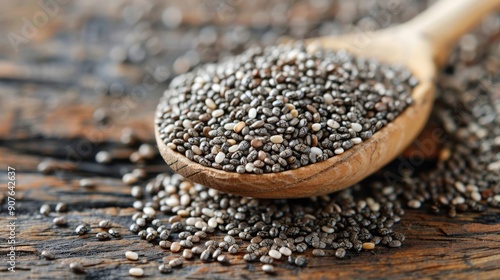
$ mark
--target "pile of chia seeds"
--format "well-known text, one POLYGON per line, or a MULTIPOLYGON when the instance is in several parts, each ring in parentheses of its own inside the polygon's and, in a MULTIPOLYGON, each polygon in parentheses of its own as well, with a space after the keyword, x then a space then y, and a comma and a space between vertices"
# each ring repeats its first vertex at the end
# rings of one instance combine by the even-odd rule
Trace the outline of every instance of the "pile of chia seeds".
POLYGON ((252 48, 219 64, 209 64, 174 79, 159 105, 156 122, 161 138, 168 147, 184 155, 189 159, 205 166, 230 172, 259 174, 285 171, 316 163, 340 154, 367 139, 395 118, 412 102, 411 92, 417 81, 410 72, 401 67, 381 64, 374 60, 357 58, 347 53, 324 50, 308 51, 303 45, 282 45, 263 48, 252 48))
MULTIPOLYGON (((437 79, 437 97, 429 125, 437 132, 439 155, 436 159, 400 158, 360 183, 340 192, 318 197, 299 199, 264 200, 229 195, 190 182, 175 174, 151 174, 146 171, 149 160, 159 155, 147 143, 129 156, 138 169, 122 173, 124 184, 130 185, 136 211, 128 225, 129 231, 110 228, 110 220, 93 225, 83 224, 77 225, 63 217, 53 220, 56 226, 71 225, 77 239, 90 233, 103 242, 131 234, 164 249, 165 255, 156 273, 174 273, 194 259, 227 265, 246 262, 262 265, 262 271, 270 273, 307 266, 311 258, 333 256, 337 258, 354 257, 368 250, 377 250, 378 254, 405 246, 405 232, 397 227, 408 208, 454 217, 464 212, 481 212, 500 205, 500 72, 498 35, 500 28, 498 17, 488 17, 474 32, 463 37, 437 79), (98 227, 107 234, 91 230, 98 227)), ((406 21, 425 8, 425 1, 403 1, 405 7, 392 7, 384 1, 358 1, 335 1, 338 10, 335 20, 329 20, 327 13, 316 22, 296 20, 289 28, 280 27, 279 22, 286 22, 287 3, 272 3, 273 24, 260 35, 266 13, 254 13, 253 25, 223 28, 210 24, 199 30, 182 24, 182 12, 173 6, 166 9, 160 18, 169 31, 168 38, 178 38, 170 29, 179 28, 187 36, 181 40, 170 40, 171 45, 184 44, 196 47, 173 60, 173 73, 179 74, 165 94, 155 121, 162 131, 162 139, 172 148, 199 163, 228 171, 258 173, 284 171, 327 159, 366 139, 394 118, 411 103, 409 93, 416 82, 406 70, 354 58, 344 53, 308 53, 300 46, 249 48, 256 42, 268 45, 284 34, 300 39, 348 32, 373 23, 377 15, 391 13, 394 23, 406 21), (201 61, 213 60, 244 50, 249 50, 225 62, 224 67, 204 66, 185 74, 201 61)), ((123 10, 130 28, 127 40, 113 48, 110 57, 118 63, 137 63, 149 59, 155 60, 163 51, 156 25, 146 21, 147 13, 132 17, 139 10, 127 5, 123 10)), ((96 156, 96 162, 104 165, 116 161, 116 155, 104 150, 96 156)), ((81 188, 99 188, 90 177, 80 180, 81 188)), ((329 1, 314 1, 313 9, 328 10, 329 1)), ((123 146, 130 146, 133 133, 128 129, 122 138, 123 146)), ((124 258, 135 262, 141 252, 124 252, 124 258)), ((143 269, 131 265, 129 273, 136 277, 144 274, 143 269)), ((76 274, 85 271, 81 264, 73 263, 69 266, 76 274)), ((46 162, 39 166, 42 172, 51 173, 54 167, 46 162)), ((58 204, 56 212, 65 212, 72 205, 58 204)), ((41 256, 50 260, 58 257, 45 250, 41 256)), ((39 212, 48 216, 51 207, 44 205, 39 212)))

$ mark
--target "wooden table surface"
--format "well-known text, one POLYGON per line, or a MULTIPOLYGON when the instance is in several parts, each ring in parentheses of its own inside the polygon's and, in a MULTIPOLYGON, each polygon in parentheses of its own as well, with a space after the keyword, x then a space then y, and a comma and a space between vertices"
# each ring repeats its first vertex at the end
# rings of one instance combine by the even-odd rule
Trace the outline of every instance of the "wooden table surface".
MULTIPOLYGON (((18 60, 19 56, 13 55, 11 60, 6 54, 0 62, 0 210, 0 277, 7 279, 129 279, 128 269, 137 266, 144 268, 145 274, 153 279, 166 277, 156 269, 163 257, 169 258, 171 253, 140 239, 128 230, 134 200, 129 194, 131 189, 120 180, 120 167, 133 168, 131 164, 110 165, 104 169, 92 162, 97 151, 118 145, 121 130, 125 127, 132 127, 143 141, 154 143, 153 124, 153 111, 165 85, 160 85, 139 102, 127 96, 113 96, 97 94, 92 86, 94 82, 92 75, 87 75, 72 63, 62 63, 44 75, 43 64, 18 60), (16 272, 7 271, 7 254, 11 251, 6 239, 9 235, 6 194, 7 166, 16 169, 16 272), (39 207, 46 203, 52 206, 61 201, 68 203, 68 227, 56 227, 52 223, 55 212, 48 217, 39 214, 39 207), (77 171, 43 175, 37 171, 37 164, 45 158, 53 158, 59 161, 76 163, 77 171), (100 242, 94 236, 100 219, 111 219, 114 228, 122 232, 123 238, 100 242), (111 125, 98 128, 92 116, 96 108, 111 108, 112 104, 123 104, 122 110, 111 114, 111 125), (83 189, 78 186, 78 179, 91 176, 97 178, 98 186, 94 189, 83 189), (91 224, 94 233, 78 237, 73 230, 81 221, 91 224), (73 274, 68 265, 76 260, 85 265, 86 274, 73 274), (126 250, 137 251, 141 257, 137 263, 123 258, 126 250), (39 255, 45 249, 53 251, 58 257, 50 262, 39 255)), ((236 256, 233 265, 223 266, 217 263, 203 263, 199 260, 187 261, 183 267, 166 276, 175 279, 183 277, 191 279, 262 279, 268 277, 283 279, 335 279, 385 279, 389 278, 412 279, 418 278, 425 279, 500 279, 500 210, 492 209, 480 214, 460 214, 455 218, 432 214, 424 209, 406 211, 401 223, 394 228, 407 236, 401 248, 378 247, 371 252, 349 253, 343 260, 332 257, 310 258, 307 267, 299 268, 282 263, 276 265, 278 273, 271 276, 264 274, 257 263, 247 263, 242 260, 242 254, 236 256)), ((38 46, 35 56, 51 51, 52 26, 34 39, 44 43, 38 46)), ((124 66, 113 70, 132 79, 143 74, 138 66, 124 66)), ((151 174, 167 171, 166 165, 158 158, 147 166, 151 174)), ((12 50, 10 44, 2 44, 0 49, 10 54, 12 50)), ((58 26, 61 21, 54 20, 50 25, 58 26)))

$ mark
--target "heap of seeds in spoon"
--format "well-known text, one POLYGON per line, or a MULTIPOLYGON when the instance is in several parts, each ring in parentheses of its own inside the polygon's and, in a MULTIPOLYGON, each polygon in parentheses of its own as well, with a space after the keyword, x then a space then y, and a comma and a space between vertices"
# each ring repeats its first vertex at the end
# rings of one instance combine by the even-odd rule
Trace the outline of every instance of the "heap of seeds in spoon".
POLYGON ((389 122, 393 120, 412 102, 411 92, 417 81, 405 68, 382 64, 377 61, 355 57, 347 53, 319 49, 307 50, 302 44, 250 49, 242 54, 229 59, 219 64, 209 64, 174 79, 159 105, 156 121, 162 139, 168 147, 181 153, 191 160, 206 166, 230 172, 262 174, 290 170, 325 160, 339 154, 368 139, 389 122))

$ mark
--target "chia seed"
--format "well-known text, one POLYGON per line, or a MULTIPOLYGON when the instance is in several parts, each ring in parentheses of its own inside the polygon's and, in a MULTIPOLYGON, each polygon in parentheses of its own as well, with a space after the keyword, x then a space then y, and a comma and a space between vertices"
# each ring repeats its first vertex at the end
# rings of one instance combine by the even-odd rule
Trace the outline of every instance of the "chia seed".
POLYGON ((107 229, 111 227, 112 225, 111 221, 107 220, 103 220, 101 221, 100 221, 98 225, 100 228, 107 229))
POLYGON ((342 248, 340 248, 335 251, 335 256, 340 259, 345 257, 346 253, 346 250, 342 248))
POLYGON ((109 235, 115 238, 121 238, 121 234, 117 231, 114 229, 109 229, 108 231, 109 235))
POLYGON ((295 258, 294 263, 296 265, 300 267, 302 267, 306 265, 306 261, 305 257, 301 256, 299 256, 295 258))
POLYGON ((49 205, 47 204, 43 204, 40 209, 39 211, 41 215, 48 216, 50 214, 51 210, 49 205))
POLYGON ((108 240, 110 239, 110 235, 106 232, 100 232, 96 234, 96 237, 99 239, 97 240, 104 241, 108 240))
POLYGON ((158 268, 160 272, 165 274, 173 272, 172 271, 172 267, 168 264, 161 264, 158 268))
POLYGON ((71 270, 75 273, 79 273, 80 274, 85 273, 84 267, 79 263, 75 262, 71 262, 69 266, 71 270))
POLYGON ((60 213, 65 212, 67 212, 67 204, 62 202, 61 202, 57 204, 55 208, 55 211, 60 213))
POLYGON ((50 251, 44 250, 41 252, 41 256, 48 260, 54 260, 55 258, 55 254, 50 251))
POLYGON ((266 264, 262 266, 262 270, 266 273, 271 274, 275 273, 275 271, 274 266, 273 266, 269 264, 266 264))
POLYGON ((75 231, 78 235, 82 235, 86 233, 90 232, 90 229, 88 225, 86 224, 81 224, 76 227, 75 231))
POLYGON ((54 226, 55 225, 59 227, 61 226, 65 226, 67 225, 67 221, 65 216, 59 216, 61 217, 57 217, 53 219, 54 226))

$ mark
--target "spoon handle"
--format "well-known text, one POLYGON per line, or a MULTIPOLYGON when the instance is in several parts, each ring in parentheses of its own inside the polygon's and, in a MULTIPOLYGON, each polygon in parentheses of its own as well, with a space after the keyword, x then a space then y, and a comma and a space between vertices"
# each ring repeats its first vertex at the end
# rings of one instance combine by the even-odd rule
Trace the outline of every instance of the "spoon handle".
POLYGON ((489 13, 500 9, 500 0, 441 0, 419 15, 405 24, 405 27, 429 41, 434 53, 435 63, 439 66, 443 65, 454 43, 464 34, 480 22, 483 17, 489 13))

